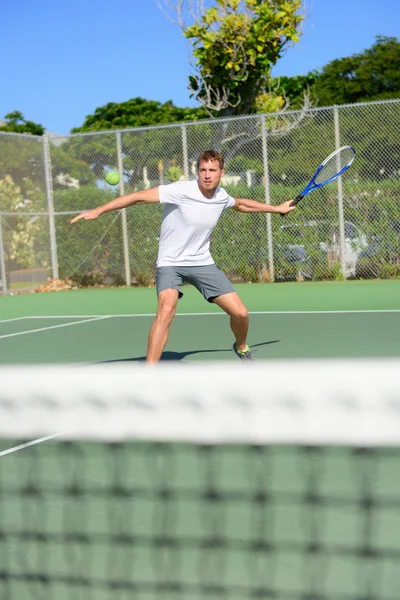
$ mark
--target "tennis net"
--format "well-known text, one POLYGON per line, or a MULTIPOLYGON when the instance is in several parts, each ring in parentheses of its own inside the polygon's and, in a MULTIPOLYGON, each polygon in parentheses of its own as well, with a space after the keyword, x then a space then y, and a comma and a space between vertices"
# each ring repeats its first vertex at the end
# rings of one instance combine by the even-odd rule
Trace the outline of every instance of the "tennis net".
POLYGON ((399 600, 400 580, 400 362, 306 361, 216 365, 162 364, 158 366, 18 367, 0 369, 0 597, 9 600, 48 599, 227 600, 399 600))

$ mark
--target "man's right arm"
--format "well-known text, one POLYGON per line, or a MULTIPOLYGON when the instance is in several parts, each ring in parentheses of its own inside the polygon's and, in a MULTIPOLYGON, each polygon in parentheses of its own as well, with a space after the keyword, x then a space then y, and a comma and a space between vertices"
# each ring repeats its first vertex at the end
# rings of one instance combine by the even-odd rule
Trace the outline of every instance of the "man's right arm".
POLYGON ((105 213, 115 210, 119 210, 135 204, 147 204, 160 202, 159 197, 159 188, 155 187, 119 197, 103 205, 91 210, 85 211, 75 217, 70 221, 73 223, 80 219, 92 220, 105 213))

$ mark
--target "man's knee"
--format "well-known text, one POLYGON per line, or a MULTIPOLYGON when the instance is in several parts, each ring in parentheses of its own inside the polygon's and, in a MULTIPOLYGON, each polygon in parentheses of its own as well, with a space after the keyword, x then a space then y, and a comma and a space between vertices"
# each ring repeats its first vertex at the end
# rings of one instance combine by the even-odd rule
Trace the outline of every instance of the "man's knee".
POLYGON ((157 312, 157 319, 163 321, 161 322, 165 322, 170 323, 173 319, 175 315, 176 311, 176 305, 172 304, 168 302, 163 302, 159 304, 157 312))
POLYGON ((179 296, 179 292, 173 289, 169 289, 159 293, 158 298, 158 305, 156 319, 164 322, 171 322, 175 315, 179 296))
POLYGON ((232 316, 236 319, 242 320, 246 320, 248 317, 248 311, 245 306, 237 307, 232 316))

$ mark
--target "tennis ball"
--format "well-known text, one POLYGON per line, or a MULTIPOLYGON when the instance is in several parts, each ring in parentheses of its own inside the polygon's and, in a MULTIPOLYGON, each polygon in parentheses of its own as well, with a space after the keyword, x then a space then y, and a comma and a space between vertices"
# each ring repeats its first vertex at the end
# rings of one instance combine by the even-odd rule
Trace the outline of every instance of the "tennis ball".
POLYGON ((106 176, 106 180, 109 185, 113 185, 113 186, 118 184, 120 180, 120 176, 118 172, 114 171, 109 171, 106 176))

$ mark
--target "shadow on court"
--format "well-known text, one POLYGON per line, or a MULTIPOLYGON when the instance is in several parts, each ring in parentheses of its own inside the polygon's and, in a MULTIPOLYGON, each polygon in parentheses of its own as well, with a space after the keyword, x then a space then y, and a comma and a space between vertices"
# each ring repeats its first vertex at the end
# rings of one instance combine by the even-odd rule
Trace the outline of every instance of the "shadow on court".
MULTIPOLYGON (((168 351, 164 351, 160 360, 161 361, 183 361, 187 357, 193 355, 209 353, 230 352, 232 348, 225 348, 221 349, 212 349, 194 350, 182 352, 168 351)), ((136 357, 119 359, 102 361, 93 364, 102 364, 124 362, 143 362, 146 360, 146 356, 139 356, 141 357, 136 357)), ((253 344, 249 347, 253 350, 258 347, 263 346, 279 343, 281 340, 273 340, 271 341, 264 342, 257 344, 253 344)))

